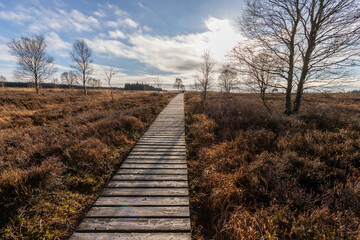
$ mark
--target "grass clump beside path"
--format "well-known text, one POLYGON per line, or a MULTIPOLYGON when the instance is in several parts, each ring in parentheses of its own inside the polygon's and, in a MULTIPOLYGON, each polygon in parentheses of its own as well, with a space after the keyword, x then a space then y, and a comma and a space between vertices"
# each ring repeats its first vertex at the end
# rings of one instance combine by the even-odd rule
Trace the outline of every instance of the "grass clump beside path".
POLYGON ((360 239, 360 94, 333 94, 329 95, 305 94, 302 112, 296 115, 286 116, 281 113, 284 103, 280 94, 270 94, 268 101, 273 111, 268 113, 253 94, 235 94, 225 95, 218 93, 210 93, 204 112, 200 112, 201 106, 199 94, 187 93, 186 98, 186 136, 188 156, 193 234, 196 239, 360 239))
POLYGON ((116 92, 112 103, 107 91, 90 91, 89 96, 83 96, 81 91, 73 90, 43 90, 44 94, 39 96, 30 91, 10 90, 0 90, 0 229, 0 239, 66 239, 74 229, 81 218, 95 200, 104 185, 131 149, 137 140, 174 95, 167 93, 133 92, 116 92))

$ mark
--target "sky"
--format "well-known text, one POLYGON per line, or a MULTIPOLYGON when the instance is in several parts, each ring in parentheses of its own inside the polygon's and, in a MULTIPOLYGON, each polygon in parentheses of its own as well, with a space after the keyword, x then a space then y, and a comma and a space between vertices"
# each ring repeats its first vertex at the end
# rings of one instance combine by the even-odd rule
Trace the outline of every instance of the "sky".
POLYGON ((226 55, 242 38, 236 21, 241 14, 244 4, 242 0, 113 0, 104 1, 85 0, 0 0, 0 75, 5 75, 9 81, 14 80, 12 73, 16 63, 14 57, 10 55, 7 44, 11 39, 34 34, 44 34, 48 48, 48 53, 54 57, 58 71, 53 77, 60 78, 61 72, 70 71, 71 60, 69 54, 76 39, 83 38, 93 51, 94 74, 99 77, 108 66, 115 67, 119 72, 113 81, 113 86, 122 87, 125 83, 140 82, 152 84, 155 77, 159 77, 165 87, 169 89, 177 77, 183 79, 185 86, 190 87, 194 82, 194 78, 201 60, 201 55, 208 48, 220 67, 226 60, 226 55))
MULTIPOLYGON (((109 67, 114 67, 118 72, 113 81, 113 86, 123 87, 125 83, 141 82, 150 84, 154 84, 154 79, 158 76, 163 83, 163 88, 170 90, 176 78, 181 78, 188 90, 192 88, 197 70, 201 62, 201 56, 205 50, 209 50, 217 63, 217 72, 227 60, 226 55, 238 42, 245 39, 240 32, 238 21, 244 7, 244 0, 106 0, 102 1, 84 0, 0 0, 0 75, 4 75, 9 81, 17 81, 13 77, 13 70, 16 65, 16 59, 10 55, 7 44, 11 39, 36 34, 43 34, 46 40, 49 54, 55 58, 55 62, 58 72, 52 77, 60 79, 61 72, 70 71, 71 60, 69 56, 74 42, 78 39, 84 39, 93 52, 94 77, 101 79, 104 72, 109 67)), ((353 69, 356 73, 356 81, 345 89, 360 89, 360 69, 357 67, 353 69)), ((107 86, 103 80, 102 86, 107 86)))

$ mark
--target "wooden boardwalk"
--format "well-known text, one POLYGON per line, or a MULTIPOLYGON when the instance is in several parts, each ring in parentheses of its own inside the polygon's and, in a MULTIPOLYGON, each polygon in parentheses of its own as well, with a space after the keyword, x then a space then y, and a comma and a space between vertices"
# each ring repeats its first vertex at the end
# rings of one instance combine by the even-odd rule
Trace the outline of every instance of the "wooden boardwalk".
POLYGON ((161 113, 138 142, 116 174, 109 183, 70 239, 72 240, 87 239, 103 240, 108 239, 126 240, 135 239, 166 240, 170 239, 183 240, 191 240, 188 188, 188 182, 186 158, 185 143, 184 114, 184 105, 183 94, 178 94, 161 113))

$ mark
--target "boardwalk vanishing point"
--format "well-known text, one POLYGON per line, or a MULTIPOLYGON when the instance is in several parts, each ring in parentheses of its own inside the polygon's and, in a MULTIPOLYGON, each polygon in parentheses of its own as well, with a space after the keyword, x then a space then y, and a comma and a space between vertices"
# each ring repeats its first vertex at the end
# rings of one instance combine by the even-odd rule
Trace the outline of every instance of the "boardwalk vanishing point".
POLYGON ((146 132, 140 139, 122 165, 94 204, 70 239, 75 240, 83 239, 95 240, 105 240, 109 239, 122 240, 146 239, 153 240, 191 240, 190 228, 190 222, 187 167, 186 160, 184 114, 184 94, 178 94, 159 115, 146 132))

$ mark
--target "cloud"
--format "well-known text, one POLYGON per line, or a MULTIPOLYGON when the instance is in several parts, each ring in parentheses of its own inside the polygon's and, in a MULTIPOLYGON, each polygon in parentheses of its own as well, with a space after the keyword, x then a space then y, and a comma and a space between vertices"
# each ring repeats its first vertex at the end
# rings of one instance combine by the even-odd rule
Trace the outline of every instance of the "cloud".
POLYGON ((58 31, 67 30, 71 29, 77 31, 75 32, 92 31, 100 27, 100 22, 93 16, 87 16, 80 12, 76 10, 67 11, 60 9, 55 9, 55 10, 42 7, 41 5, 38 7, 24 7, 21 5, 16 5, 16 11, 0 11, 0 18, 9 21, 13 21, 18 24, 27 24, 30 31, 36 33, 45 31, 50 30, 54 30, 58 31))
POLYGON ((145 25, 144 27, 143 25, 143 30, 147 32, 151 31, 152 29, 149 27, 145 25))
POLYGON ((100 9, 98 10, 94 12, 93 11, 93 15, 98 16, 96 17, 103 18, 107 16, 107 15, 104 10, 100 9))
POLYGON ((124 20, 124 22, 128 27, 133 28, 137 28, 138 24, 139 23, 137 23, 131 19, 129 18, 128 18, 124 20))
POLYGON ((146 7, 140 2, 138 2, 139 7, 145 9, 147 9, 147 7, 146 7))
POLYGON ((8 21, 14 21, 18 23, 19 23, 33 19, 32 18, 32 17, 22 12, 16 12, 16 13, 12 11, 0 11, 0 19, 2 19, 8 21))
POLYGON ((95 53, 104 54, 108 56, 122 57, 127 58, 134 59, 165 72, 170 72, 178 74, 184 74, 190 72, 193 76, 200 63, 202 54, 204 50, 209 49, 216 60, 220 63, 224 61, 226 53, 230 50, 243 38, 230 20, 224 19, 209 18, 205 22, 207 30, 201 33, 183 35, 179 35, 174 37, 162 36, 153 36, 149 34, 144 34, 140 32, 135 32, 128 35, 128 45, 116 40, 112 40, 96 38, 92 40, 88 39, 89 43, 93 49, 95 53))
POLYGON ((116 38, 114 39, 118 38, 125 39, 126 37, 124 33, 119 30, 115 30, 117 31, 109 31, 108 34, 109 32, 109 37, 112 38, 116 38))
POLYGON ((0 44, 0 61, 16 61, 16 58, 10 54, 10 50, 6 44, 0 44))
POLYGON ((93 49, 93 51, 101 56, 107 57, 111 57, 115 56, 118 57, 122 57, 134 59, 137 59, 137 56, 135 52, 131 51, 131 48, 120 41, 116 40, 112 40, 99 38, 98 37, 94 39, 86 39, 86 41, 91 49, 93 49))
POLYGON ((127 19, 117 19, 117 21, 109 21, 105 24, 109 27, 112 28, 124 28, 122 27, 131 28, 136 28, 138 27, 138 23, 133 20, 129 18, 125 18, 127 19))
MULTIPOLYGON (((125 17, 129 15, 126 11, 121 10, 118 6, 107 3, 105 6, 106 7, 108 8, 106 9, 112 10, 115 15, 125 17)), ((99 5, 99 7, 104 7, 104 5, 99 5)))
POLYGON ((48 45, 48 49, 53 52, 62 57, 66 57, 69 55, 69 51, 72 47, 72 46, 69 42, 63 41, 55 32, 51 32, 48 34, 46 34, 46 38, 48 45))

